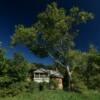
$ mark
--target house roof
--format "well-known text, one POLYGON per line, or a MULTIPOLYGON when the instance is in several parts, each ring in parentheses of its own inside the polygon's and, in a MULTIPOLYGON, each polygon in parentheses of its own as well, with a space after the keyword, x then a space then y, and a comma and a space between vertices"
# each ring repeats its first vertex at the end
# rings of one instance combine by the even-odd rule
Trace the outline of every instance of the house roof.
POLYGON ((53 77, 63 78, 63 76, 60 72, 56 71, 50 70, 50 76, 53 77))
POLYGON ((48 73, 50 75, 48 76, 54 77, 63 78, 63 75, 58 71, 51 70, 47 70, 43 68, 41 68, 36 70, 35 69, 34 73, 48 73))
POLYGON ((48 73, 48 71, 46 69, 42 68, 35 70, 34 73, 48 73))

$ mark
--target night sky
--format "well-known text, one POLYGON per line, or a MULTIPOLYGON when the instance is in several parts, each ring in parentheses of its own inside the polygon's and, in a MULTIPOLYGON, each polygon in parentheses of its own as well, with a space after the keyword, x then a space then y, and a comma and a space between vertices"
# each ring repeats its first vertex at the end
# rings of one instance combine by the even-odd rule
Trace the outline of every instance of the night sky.
MULTIPOLYGON (((8 58, 11 58, 14 52, 19 52, 23 53, 26 59, 32 62, 34 62, 50 64, 52 61, 49 57, 42 59, 39 58, 34 55, 31 54, 28 49, 22 46, 17 46, 14 48, 10 48, 10 45, 11 37, 14 32, 14 26, 17 24, 22 24, 26 26, 31 26, 35 21, 36 23, 37 18, 37 14, 45 9, 47 4, 53 1, 57 1, 59 7, 64 7, 66 10, 72 7, 73 3, 71 0, 0 0, 0 41, 2 42, 2 46, 8 50, 6 54, 7 59, 8 58), (45 2, 40 2, 43 1, 45 2)), ((78 36, 75 41, 76 45, 76 49, 80 50, 85 51, 88 49, 89 44, 94 44, 99 51, 100 51, 100 0, 76 0, 76 1, 74 4, 78 6, 82 9, 88 11, 93 12, 95 16, 95 19, 87 24, 81 26, 80 34, 78 36)))

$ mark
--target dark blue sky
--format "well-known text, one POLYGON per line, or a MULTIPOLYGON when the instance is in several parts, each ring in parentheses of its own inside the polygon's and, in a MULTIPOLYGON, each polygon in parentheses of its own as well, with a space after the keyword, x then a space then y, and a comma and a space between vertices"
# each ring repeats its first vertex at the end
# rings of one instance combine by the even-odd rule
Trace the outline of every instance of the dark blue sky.
MULTIPOLYGON (((8 49, 8 51, 6 55, 9 59, 13 54, 15 52, 20 52, 24 53, 25 57, 32 62, 37 62, 41 63, 42 62, 50 63, 53 61, 49 59, 51 58, 46 58, 41 60, 40 58, 36 57, 33 55, 29 53, 28 49, 21 46, 18 46, 14 48, 10 48, 9 46, 10 44, 10 40, 12 33, 13 35, 14 30, 14 26, 17 24, 24 24, 26 26, 31 26, 36 20, 36 18, 37 14, 45 9, 47 4, 53 1, 57 1, 59 7, 64 7, 66 10, 72 6, 73 5, 72 1, 74 0, 0 0, 0 41, 2 41, 2 46, 8 49), (42 2, 40 1, 44 1, 44 3, 42 2)), ((93 12, 95 15, 95 19, 87 24, 86 25, 82 25, 81 28, 79 36, 77 37, 75 41, 76 43, 76 49, 83 50, 81 51, 86 51, 90 43, 94 44, 100 52, 100 1, 98 0, 76 0, 76 5, 80 7, 82 9, 93 12)))

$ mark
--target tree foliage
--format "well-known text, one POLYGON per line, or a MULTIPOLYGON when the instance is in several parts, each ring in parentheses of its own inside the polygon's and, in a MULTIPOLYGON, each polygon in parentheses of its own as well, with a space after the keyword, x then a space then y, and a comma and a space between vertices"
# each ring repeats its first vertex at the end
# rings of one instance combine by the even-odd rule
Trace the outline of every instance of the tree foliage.
POLYGON ((77 31, 76 27, 81 24, 86 23, 92 19, 94 18, 92 13, 81 10, 77 7, 73 7, 67 11, 63 8, 59 8, 55 2, 49 4, 45 10, 45 11, 39 14, 38 16, 38 20, 32 27, 28 28, 23 28, 25 27, 21 25, 18 25, 13 36, 12 37, 12 44, 16 44, 21 43, 25 45, 31 50, 29 51, 31 51, 37 55, 41 56, 45 56, 49 55, 55 62, 60 64, 61 66, 65 67, 68 75, 68 88, 70 88, 71 74, 72 74, 69 65, 70 67, 70 64, 68 54, 69 50, 73 47, 74 47, 74 38, 76 37, 77 31))
POLYGON ((21 54, 19 54, 15 53, 12 61, 11 62, 11 67, 10 72, 11 76, 15 79, 14 80, 19 82, 20 81, 25 81, 28 76, 29 68, 30 70, 30 65, 24 58, 21 54))
MULTIPOLYGON (((68 48, 69 46, 73 46, 74 43, 73 40, 75 38, 77 30, 73 30, 74 27, 82 23, 85 23, 91 19, 93 19, 93 14, 89 12, 81 11, 78 7, 74 7, 70 9, 70 10, 66 12, 64 8, 58 8, 57 4, 54 2, 47 6, 46 10, 38 15, 38 21, 34 24, 31 27, 27 28, 22 25, 20 25, 16 26, 14 35, 12 37, 12 44, 14 45, 20 43, 25 45, 26 46, 34 53, 34 49, 37 49, 37 51, 43 51, 47 50, 52 48, 53 50, 56 46, 60 46, 61 48, 61 40, 65 48, 68 48), (43 39, 40 39, 41 38, 43 39)), ((44 52, 44 56, 45 54, 47 52, 44 52)), ((41 52, 40 55, 41 57, 41 52)))

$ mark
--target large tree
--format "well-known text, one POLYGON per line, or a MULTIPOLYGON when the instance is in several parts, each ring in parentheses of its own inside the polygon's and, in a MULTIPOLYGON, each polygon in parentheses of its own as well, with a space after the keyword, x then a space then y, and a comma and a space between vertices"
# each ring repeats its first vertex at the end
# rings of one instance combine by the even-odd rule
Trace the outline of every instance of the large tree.
POLYGON ((93 19, 93 15, 92 13, 81 10, 77 7, 73 7, 67 11, 63 8, 59 8, 55 2, 53 2, 47 6, 46 10, 38 15, 38 21, 32 25, 33 26, 27 28, 22 25, 17 25, 15 31, 14 35, 12 37, 12 44, 14 45, 19 44, 23 44, 30 49, 30 51, 37 55, 41 57, 45 56, 49 56, 57 63, 66 68, 66 70, 68 77, 68 89, 70 89, 71 75, 71 69, 70 62, 68 54, 69 50, 73 48, 74 46, 74 39, 76 36, 78 32, 77 26, 81 24, 86 23, 90 20, 93 19))

